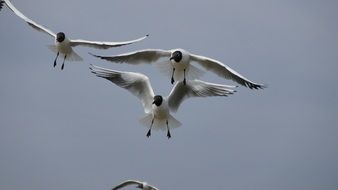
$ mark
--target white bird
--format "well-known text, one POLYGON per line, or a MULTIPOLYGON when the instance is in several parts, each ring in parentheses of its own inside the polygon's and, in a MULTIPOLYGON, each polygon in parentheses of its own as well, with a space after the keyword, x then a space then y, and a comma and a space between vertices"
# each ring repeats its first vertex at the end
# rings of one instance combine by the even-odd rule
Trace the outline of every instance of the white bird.
POLYGON ((150 137, 152 129, 158 130, 159 129, 163 130, 167 129, 167 137, 171 138, 170 128, 177 128, 182 124, 172 116, 169 112, 176 112, 183 100, 189 97, 197 97, 220 96, 226 96, 235 92, 232 88, 236 86, 231 86, 209 83, 198 80, 188 80, 185 86, 182 81, 178 82, 173 88, 168 96, 164 97, 160 95, 155 95, 152 88, 148 77, 140 73, 128 72, 124 72, 102 68, 97 66, 92 65, 90 69, 96 76, 104 78, 112 82, 118 86, 126 89, 141 100, 146 116, 140 119, 140 123, 149 128, 146 136, 150 137))
POLYGON ((120 42, 111 42, 91 41, 79 39, 73 40, 67 38, 64 32, 60 32, 56 33, 56 34, 49 29, 35 22, 27 17, 14 7, 12 3, 8 0, 2 0, 0 4, 1 5, 4 3, 18 16, 30 25, 30 26, 39 31, 46 33, 51 36, 55 39, 54 45, 50 45, 49 48, 50 49, 57 54, 57 55, 54 61, 54 67, 56 66, 56 62, 59 55, 61 53, 64 57, 63 63, 60 69, 64 69, 64 63, 66 59, 70 61, 80 61, 83 59, 73 51, 72 47, 79 46, 88 46, 93 48, 104 49, 126 45, 134 43, 145 39, 148 35, 142 37, 135 40, 120 42))
POLYGON ((120 184, 112 189, 113 190, 117 190, 130 185, 137 185, 136 187, 143 190, 157 190, 159 189, 155 187, 146 183, 147 182, 143 182, 135 180, 128 180, 126 181, 125 181, 120 184))
POLYGON ((193 62, 197 63, 205 69, 210 71, 221 77, 232 80, 238 83, 251 89, 255 89, 264 88, 264 85, 252 82, 228 66, 224 64, 219 61, 206 57, 198 55, 193 54, 183 49, 161 50, 163 49, 146 49, 133 52, 117 55, 107 56, 103 56, 95 55, 91 53, 90 54, 96 57, 109 61, 117 63, 127 63, 132 64, 147 63, 151 63, 156 61, 161 58, 168 58, 162 66, 162 71, 166 71, 171 77, 171 81, 172 85, 176 80, 183 80, 184 83, 186 83, 186 78, 193 79, 199 78, 204 72, 190 63, 193 62))

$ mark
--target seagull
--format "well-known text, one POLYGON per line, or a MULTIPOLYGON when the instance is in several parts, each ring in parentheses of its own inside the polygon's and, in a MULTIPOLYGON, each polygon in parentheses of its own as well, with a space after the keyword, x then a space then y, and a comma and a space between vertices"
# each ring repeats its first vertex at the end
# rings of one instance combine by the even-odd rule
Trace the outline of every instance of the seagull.
POLYGON ((136 187, 143 190, 157 190, 159 189, 155 187, 150 185, 145 182, 143 182, 135 180, 128 180, 126 181, 125 181, 120 184, 112 189, 113 190, 117 190, 122 188, 126 186, 133 185, 137 185, 136 187))
POLYGON ((201 66, 205 69, 210 71, 221 77, 232 80, 238 83, 251 89, 261 89, 265 87, 263 84, 254 83, 226 65, 216 60, 206 57, 198 55, 193 54, 183 49, 161 50, 163 49, 145 49, 141 50, 118 55, 107 56, 103 56, 97 55, 90 53, 92 55, 99 58, 109 61, 117 63, 126 63, 130 64, 149 63, 155 62, 161 58, 167 58, 162 66, 162 71, 166 71, 171 77, 171 83, 174 84, 175 80, 183 80, 184 85, 186 82, 186 78, 193 79, 199 78, 204 72, 190 63, 195 62, 201 66))
POLYGON ((125 72, 107 69, 93 65, 90 68, 92 73, 96 74, 96 76, 104 78, 110 81, 118 86, 127 90, 134 95, 139 98, 142 103, 146 115, 139 120, 141 124, 150 128, 145 136, 150 137, 152 129, 159 130, 157 129, 166 130, 168 139, 171 138, 170 128, 177 128, 182 124, 172 116, 170 112, 176 112, 183 101, 184 100, 189 97, 226 96, 232 94, 236 91, 232 89, 236 86, 222 85, 204 82, 196 79, 186 81, 185 86, 182 81, 176 83, 168 96, 164 97, 160 95, 155 95, 150 83, 149 78, 143 74, 131 72, 125 72))
POLYGON ((87 46, 92 48, 105 49, 131 44, 142 40, 149 36, 149 35, 133 40, 129 41, 119 42, 111 42, 91 41, 79 39, 73 40, 67 38, 64 32, 55 33, 49 29, 35 22, 27 17, 14 7, 12 3, 8 0, 2 0, 0 3, 0 8, 4 2, 8 7, 12 11, 26 22, 32 27, 37 30, 45 33, 53 37, 55 41, 54 45, 48 46, 52 51, 56 53, 56 57, 54 60, 54 68, 56 65, 59 54, 63 55, 64 59, 61 68, 62 71, 64 67, 64 63, 66 59, 70 61, 82 61, 82 59, 74 50, 73 52, 73 47, 78 46, 87 46))

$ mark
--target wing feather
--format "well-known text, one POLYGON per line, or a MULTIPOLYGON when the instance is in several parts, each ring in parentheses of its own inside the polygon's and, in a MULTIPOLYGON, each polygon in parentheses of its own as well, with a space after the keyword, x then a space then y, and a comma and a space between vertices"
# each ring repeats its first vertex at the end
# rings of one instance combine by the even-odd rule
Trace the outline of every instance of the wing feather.
POLYGON ((152 88, 148 77, 142 74, 138 73, 128 72, 124 72, 113 70, 103 68, 93 65, 90 68, 92 72, 92 73, 96 74, 96 76, 104 78, 110 81, 118 86, 127 90, 140 99, 144 108, 145 112, 148 113, 151 111, 152 106, 152 102, 154 95, 153 89, 152 88))
POLYGON ((198 80, 191 80, 187 82, 185 86, 182 81, 177 83, 173 88, 171 92, 168 97, 168 104, 171 111, 176 112, 178 109, 181 103, 186 99, 190 97, 199 97, 220 96, 226 96, 232 94, 237 91, 231 89, 236 87, 234 86, 222 85, 218 84, 210 83, 198 80))
POLYGON ((78 45, 85 46, 86 46, 99 49, 107 49, 113 47, 117 47, 131 44, 137 42, 141 41, 147 38, 150 35, 147 35, 140 38, 133 40, 121 42, 111 42, 95 41, 91 41, 79 39, 73 40, 70 41, 70 45, 74 47, 75 46, 80 46, 78 45))
POLYGON ((56 34, 49 29, 43 26, 38 24, 32 20, 27 17, 14 7, 14 5, 8 0, 3 0, 10 10, 12 10, 15 14, 21 18, 26 22, 32 27, 37 30, 41 32, 44 32, 55 38, 56 34))
POLYGON ((207 70, 211 71, 220 76, 220 77, 224 77, 228 79, 232 80, 238 83, 251 89, 261 89, 265 87, 263 84, 258 84, 251 81, 246 78, 228 66, 216 60, 202 56, 191 54, 191 56, 190 56, 192 60, 198 63, 207 70))
POLYGON ((171 53, 169 51, 158 49, 147 49, 143 50, 117 55, 107 56, 101 56, 93 54, 90 55, 112 62, 119 63, 137 64, 142 63, 149 63, 154 62, 163 57, 169 57, 171 53))
POLYGON ((117 190, 126 186, 133 185, 139 185, 143 183, 138 181, 132 180, 127 180, 118 185, 113 188, 112 190, 117 190))

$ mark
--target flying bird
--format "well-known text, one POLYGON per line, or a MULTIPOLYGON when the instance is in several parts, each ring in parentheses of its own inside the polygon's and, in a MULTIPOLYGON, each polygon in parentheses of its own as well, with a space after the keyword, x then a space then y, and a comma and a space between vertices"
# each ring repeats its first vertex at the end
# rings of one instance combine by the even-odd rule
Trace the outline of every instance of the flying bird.
POLYGON ((265 87, 263 84, 259 84, 251 81, 240 74, 226 65, 217 60, 202 56, 193 54, 183 49, 161 50, 163 49, 144 49, 146 50, 141 50, 118 55, 107 56, 103 56, 97 55, 90 53, 92 55, 99 58, 109 61, 117 63, 126 63, 130 64, 149 63, 155 62, 161 58, 166 58, 165 63, 160 65, 162 70, 168 73, 171 78, 172 85, 176 80, 183 81, 184 85, 186 82, 186 78, 191 79, 195 79, 200 77, 204 72, 190 63, 192 62, 196 63, 200 66, 207 70, 212 72, 221 77, 232 80, 238 83, 251 89, 261 89, 265 87))
POLYGON ((54 60, 54 68, 56 65, 59 54, 63 55, 64 60, 63 61, 61 68, 63 71, 65 60, 74 61, 81 61, 82 59, 74 50, 73 52, 73 47, 78 46, 87 46, 92 48, 105 49, 122 46, 134 43, 145 39, 148 35, 134 40, 121 42, 111 42, 91 41, 79 39, 73 40, 67 38, 64 32, 55 33, 49 29, 35 22, 27 17, 18 10, 14 6, 9 0, 2 0, 0 3, 0 8, 4 2, 8 7, 11 10, 18 16, 26 22, 32 27, 37 30, 45 33, 49 35, 55 39, 54 45, 48 46, 52 51, 56 53, 56 57, 54 60))
POLYGON ((125 72, 107 69, 92 65, 91 65, 90 69, 96 76, 104 78, 112 82, 118 86, 124 88, 141 100, 146 115, 139 120, 141 124, 150 128, 145 136, 150 137, 152 129, 159 130, 157 129, 167 130, 167 137, 171 138, 170 128, 177 128, 182 124, 172 116, 170 112, 176 112, 183 101, 184 100, 189 97, 226 96, 232 94, 236 91, 232 89, 236 86, 219 85, 198 80, 187 80, 185 86, 182 81, 175 84, 169 95, 165 97, 161 95, 155 95, 148 77, 140 73, 129 72, 125 72))
POLYGON ((125 181, 120 184, 112 189, 113 190, 117 190, 127 186, 134 185, 136 185, 137 188, 144 190, 157 190, 159 189, 155 187, 150 185, 145 182, 143 182, 135 180, 129 180, 125 181))

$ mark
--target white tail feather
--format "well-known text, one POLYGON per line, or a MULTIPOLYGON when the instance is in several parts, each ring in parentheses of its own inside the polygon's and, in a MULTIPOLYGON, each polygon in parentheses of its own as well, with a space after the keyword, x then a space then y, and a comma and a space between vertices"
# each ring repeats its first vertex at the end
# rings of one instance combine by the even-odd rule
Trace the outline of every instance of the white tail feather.
MULTIPOLYGON (((201 78, 205 72, 191 64, 190 64, 186 71, 186 79, 188 80, 192 80, 201 78)), ((165 60, 156 64, 157 67, 161 73, 170 78, 171 78, 173 70, 173 69, 172 65, 170 61, 165 60)), ((183 70, 176 70, 174 74, 174 77, 175 81, 183 81, 184 77, 184 73, 183 70)))
POLYGON ((202 70, 198 68, 191 64, 190 65, 188 69, 187 79, 189 80, 193 80, 201 78, 204 74, 205 72, 202 70))
MULTIPOLYGON (((164 131, 167 130, 166 119, 164 119, 160 120, 155 118, 152 126, 152 130, 156 130, 154 131, 160 130, 164 131)), ((143 125, 148 128, 150 128, 153 119, 153 115, 150 113, 145 116, 141 118, 140 118, 139 122, 143 125)), ((168 125, 170 129, 177 128, 181 126, 182 124, 172 116, 170 115, 169 114, 168 121, 168 125)))
POLYGON ((67 56, 66 60, 71 61, 83 61, 83 59, 74 51, 72 49, 70 54, 67 54, 67 56))
MULTIPOLYGON (((72 51, 68 54, 67 55, 66 60, 69 61, 83 61, 83 60, 75 51, 71 50, 72 51)), ((59 52, 57 46, 55 45, 48 45, 47 47, 52 51, 57 54, 59 52)), ((63 55, 60 51, 60 55, 61 55, 65 56, 63 55)))

